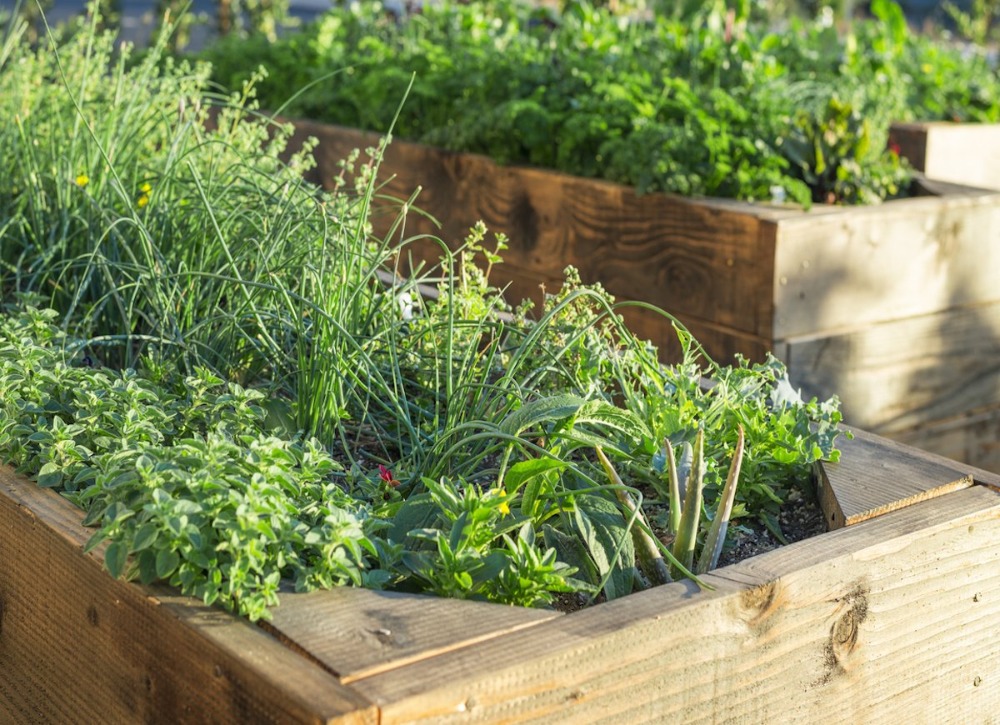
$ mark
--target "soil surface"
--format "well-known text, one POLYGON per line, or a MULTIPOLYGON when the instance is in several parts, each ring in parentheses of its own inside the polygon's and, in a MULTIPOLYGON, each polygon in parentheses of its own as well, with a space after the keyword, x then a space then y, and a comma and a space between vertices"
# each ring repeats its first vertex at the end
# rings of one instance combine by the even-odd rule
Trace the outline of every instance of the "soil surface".
MULTIPOLYGON (((813 498, 801 495, 796 496, 794 491, 782 508, 779 517, 780 528, 789 543, 804 540, 827 531, 822 511, 813 498)), ((766 527, 758 524, 752 527, 741 527, 735 538, 732 548, 724 550, 719 562, 720 567, 735 563, 747 558, 778 548, 783 545, 766 527)))

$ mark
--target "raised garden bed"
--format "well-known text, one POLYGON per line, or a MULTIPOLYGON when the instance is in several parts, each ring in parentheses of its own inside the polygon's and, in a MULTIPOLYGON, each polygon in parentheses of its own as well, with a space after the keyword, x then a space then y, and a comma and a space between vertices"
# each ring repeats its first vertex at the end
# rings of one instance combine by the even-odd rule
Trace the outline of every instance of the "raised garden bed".
POLYGON ((890 139, 899 149, 899 154, 909 160, 913 167, 922 172, 929 178, 988 189, 1000 189, 1000 124, 979 123, 927 122, 895 123, 890 131, 890 139))
MULTIPOLYGON (((424 145, 395 141, 388 148, 381 171, 388 200, 375 218, 376 230, 384 233, 396 219, 400 201, 421 190, 415 205, 441 223, 414 212, 407 216, 402 235, 434 234, 453 244, 480 218, 493 231, 509 234, 510 248, 493 272, 493 283, 508 286, 509 299, 540 298, 540 285, 555 286, 567 264, 577 266, 586 282, 600 281, 617 299, 647 302, 675 314, 715 358, 726 361, 736 352, 758 360, 770 349, 788 365, 792 382, 808 395, 841 397, 845 420, 866 429, 908 440, 930 450, 950 453, 981 467, 1000 471, 1000 456, 973 443, 956 445, 963 417, 975 410, 980 417, 1000 408, 1000 372, 992 362, 1000 349, 1000 260, 1000 192, 926 181, 920 196, 867 207, 815 206, 810 209, 661 194, 638 195, 629 187, 532 168, 500 166, 479 155, 446 152, 424 145), (947 426, 953 443, 938 449, 937 428, 947 426)), ((297 121, 298 135, 318 137, 316 180, 328 185, 340 172, 337 163, 352 149, 377 145, 377 135, 306 121, 297 121)), ((632 328, 668 351, 674 338, 668 319, 635 307, 623 311, 632 328)), ((436 245, 413 246, 415 253, 434 260, 440 253, 436 245)))
POLYGON ((705 577, 716 589, 699 592, 693 583, 672 584, 570 614, 351 589, 284 595, 271 623, 258 627, 165 589, 118 582, 101 569, 100 552, 80 553, 89 533, 80 524, 82 514, 66 501, 3 468, 0 475, 0 717, 3 721, 228 722, 475 722, 652 720, 707 721, 800 717, 883 722, 916 712, 970 723, 986 720, 1000 708, 1000 641, 995 632, 1000 610, 1000 477, 859 432, 853 441, 844 441, 842 462, 823 465, 821 495, 835 531, 717 570, 705 577))

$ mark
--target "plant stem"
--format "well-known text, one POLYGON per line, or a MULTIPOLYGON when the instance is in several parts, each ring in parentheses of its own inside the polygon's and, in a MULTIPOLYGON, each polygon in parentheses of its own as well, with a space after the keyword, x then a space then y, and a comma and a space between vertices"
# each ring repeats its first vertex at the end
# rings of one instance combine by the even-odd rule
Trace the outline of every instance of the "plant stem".
POLYGON ((744 451, 744 431, 741 424, 738 428, 737 443, 725 486, 721 496, 698 563, 697 573, 702 574, 717 567, 719 558, 726 535, 735 497, 744 451))
POLYGON ((596 453, 609 478, 615 486, 615 494, 619 501, 623 505, 630 515, 640 520, 644 526, 632 526, 632 534, 636 552, 640 567, 646 575, 656 584, 668 583, 672 581, 669 568, 652 538, 646 531, 649 527, 642 512, 629 495, 624 484, 606 455, 600 447, 596 447, 596 453))
POLYGON ((699 428, 696 438, 693 455, 691 470, 686 483, 686 492, 680 525, 673 547, 674 556, 689 570, 693 567, 695 546, 702 505, 704 438, 704 430, 699 428))

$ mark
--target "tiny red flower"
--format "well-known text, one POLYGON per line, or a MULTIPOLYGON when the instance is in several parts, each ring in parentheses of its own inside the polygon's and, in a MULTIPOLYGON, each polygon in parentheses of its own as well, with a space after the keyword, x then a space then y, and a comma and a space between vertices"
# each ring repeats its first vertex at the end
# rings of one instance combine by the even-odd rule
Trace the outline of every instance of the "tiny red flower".
POLYGON ((390 469, 379 463, 379 475, 382 480, 393 487, 398 487, 401 483, 394 478, 390 469))

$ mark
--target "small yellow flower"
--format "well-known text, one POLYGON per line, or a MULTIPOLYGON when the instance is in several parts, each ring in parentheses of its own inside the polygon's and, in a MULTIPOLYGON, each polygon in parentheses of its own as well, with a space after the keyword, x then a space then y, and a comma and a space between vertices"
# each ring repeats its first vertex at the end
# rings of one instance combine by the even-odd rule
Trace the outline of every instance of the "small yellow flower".
POLYGON ((78 187, 86 187, 89 183, 90 180, 88 175, 84 174, 80 174, 75 178, 75 182, 78 187))
POLYGON ((140 194, 136 200, 136 204, 139 209, 144 208, 149 202, 152 189, 150 182, 144 182, 139 187, 140 194))
POLYGON ((510 508, 507 502, 503 502, 498 506, 499 511, 505 516, 510 514, 510 508))

